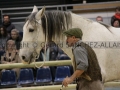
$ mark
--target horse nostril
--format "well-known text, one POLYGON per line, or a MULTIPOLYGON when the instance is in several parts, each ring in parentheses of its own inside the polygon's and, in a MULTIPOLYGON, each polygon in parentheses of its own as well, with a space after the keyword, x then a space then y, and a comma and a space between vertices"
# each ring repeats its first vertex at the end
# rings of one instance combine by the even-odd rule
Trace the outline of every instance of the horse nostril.
POLYGON ((22 59, 25 59, 25 56, 22 56, 22 59))

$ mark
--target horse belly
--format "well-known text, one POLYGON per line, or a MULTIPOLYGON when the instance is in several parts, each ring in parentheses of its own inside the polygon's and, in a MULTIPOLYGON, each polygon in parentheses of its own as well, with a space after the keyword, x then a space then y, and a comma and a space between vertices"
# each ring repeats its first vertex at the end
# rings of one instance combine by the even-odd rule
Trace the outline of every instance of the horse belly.
POLYGON ((106 81, 120 80, 120 68, 119 70, 120 66, 120 49, 111 49, 107 48, 109 49, 103 49, 95 50, 95 51, 97 55, 99 64, 100 64, 102 76, 103 77, 103 81, 108 82, 106 81))

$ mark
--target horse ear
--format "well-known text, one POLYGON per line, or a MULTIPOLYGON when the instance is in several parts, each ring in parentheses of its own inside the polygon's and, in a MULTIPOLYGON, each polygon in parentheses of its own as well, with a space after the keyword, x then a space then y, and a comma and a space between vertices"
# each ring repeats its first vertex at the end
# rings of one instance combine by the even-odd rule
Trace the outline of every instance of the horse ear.
POLYGON ((32 13, 37 12, 38 12, 38 10, 37 6, 34 5, 32 13))
POLYGON ((43 15, 45 11, 45 6, 36 14, 35 18, 38 20, 40 20, 43 15))

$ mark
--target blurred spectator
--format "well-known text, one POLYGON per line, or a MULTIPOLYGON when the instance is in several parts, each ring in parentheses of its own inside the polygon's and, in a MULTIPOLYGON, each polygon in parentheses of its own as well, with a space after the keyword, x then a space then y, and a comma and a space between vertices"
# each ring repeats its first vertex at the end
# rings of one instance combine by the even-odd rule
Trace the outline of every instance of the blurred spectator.
MULTIPOLYGON (((46 51, 47 55, 46 53, 46 59, 50 61, 55 61, 57 59, 58 53, 58 49, 59 49, 57 45, 56 46, 55 42, 52 41, 50 42, 46 45, 46 51)), ((36 61, 43 61, 44 59, 44 57, 45 47, 43 47, 40 52, 40 55, 38 60, 36 61)), ((56 69, 56 66, 50 66, 50 68, 52 76, 52 81, 54 81, 56 69)))
POLYGON ((58 60, 61 55, 64 54, 65 54, 63 50, 62 49, 58 49, 58 54, 56 59, 58 60))
POLYGON ((118 28, 120 28, 120 20, 116 19, 114 19, 113 23, 112 21, 112 26, 118 28))
MULTIPOLYGON (((8 40, 6 44, 6 49, 5 53, 1 58, 1 63, 3 64, 7 64, 20 63, 21 61, 19 57, 19 54, 17 50, 16 49, 15 41, 11 40, 8 40)), ((14 70, 16 72, 17 78, 19 74, 19 69, 17 68, 11 70, 14 70)), ((3 71, 6 69, 1 70, 3 71)))
POLYGON ((2 25, 6 28, 9 35, 10 35, 12 29, 15 29, 15 26, 12 24, 10 20, 10 16, 8 15, 3 15, 3 21, 2 25))
POLYGON ((70 60, 70 56, 69 58, 68 55, 64 54, 61 54, 58 58, 58 60, 70 60))
POLYGON ((5 48, 6 42, 8 38, 8 36, 6 28, 3 26, 1 26, 0 29, 0 50, 3 50, 4 52, 5 48))
POLYGON ((111 25, 112 25, 116 18, 117 19, 120 21, 120 6, 119 6, 117 7, 116 7, 115 11, 115 15, 111 17, 111 25))
POLYGON ((13 29, 11 32, 10 37, 8 40, 14 40, 16 45, 16 49, 19 50, 20 48, 20 43, 22 39, 21 38, 19 34, 19 31, 17 29, 13 29))
MULTIPOLYGON (((48 51, 49 49, 49 56, 48 57, 49 61, 54 60, 56 60, 58 53, 58 49, 59 49, 57 45, 52 41, 50 42, 46 45, 46 50, 48 51)), ((41 59, 43 62, 43 57, 45 49, 45 48, 44 46, 40 52, 42 56, 41 59)))
POLYGON ((96 19, 97 22, 100 22, 98 21, 103 22, 103 18, 101 16, 97 16, 96 19))

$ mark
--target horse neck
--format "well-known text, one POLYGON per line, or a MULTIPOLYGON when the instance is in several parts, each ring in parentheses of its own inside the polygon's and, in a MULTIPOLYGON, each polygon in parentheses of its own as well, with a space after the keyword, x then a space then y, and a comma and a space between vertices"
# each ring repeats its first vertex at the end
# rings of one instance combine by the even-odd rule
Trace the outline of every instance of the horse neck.
POLYGON ((79 28, 83 31, 83 33, 87 31, 88 31, 89 27, 91 27, 92 23, 92 20, 90 20, 80 16, 81 15, 71 14, 72 16, 72 27, 79 28))

